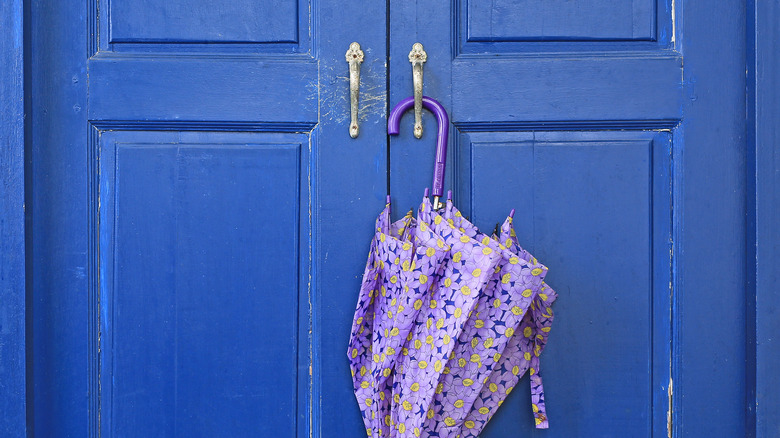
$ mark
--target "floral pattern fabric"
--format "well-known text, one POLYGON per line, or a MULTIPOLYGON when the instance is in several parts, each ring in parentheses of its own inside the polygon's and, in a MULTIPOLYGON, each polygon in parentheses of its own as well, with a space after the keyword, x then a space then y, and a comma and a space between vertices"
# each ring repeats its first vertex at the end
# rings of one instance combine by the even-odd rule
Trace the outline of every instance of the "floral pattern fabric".
POLYGON ((389 202, 377 220, 354 318, 348 353, 355 392, 368 437, 476 437, 527 370, 530 374, 533 412, 537 428, 548 427, 538 358, 546 344, 553 317, 551 305, 558 295, 543 281, 548 269, 519 246, 509 216, 498 232, 490 236, 482 233, 448 201, 442 211, 434 211, 428 198, 424 198, 415 220, 411 211, 399 221, 391 224, 389 202))

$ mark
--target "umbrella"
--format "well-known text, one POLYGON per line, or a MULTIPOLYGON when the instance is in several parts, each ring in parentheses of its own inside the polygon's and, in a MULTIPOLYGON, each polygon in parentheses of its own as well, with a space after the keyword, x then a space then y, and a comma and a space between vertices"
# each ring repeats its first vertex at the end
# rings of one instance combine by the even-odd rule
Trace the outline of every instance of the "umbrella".
MULTIPOLYGON (((538 371, 538 355, 544 347, 552 318, 551 304, 556 295, 542 281, 548 269, 517 245, 511 226, 512 214, 503 224, 500 235, 487 236, 466 220, 449 199, 445 207, 438 201, 442 194, 448 123, 446 112, 439 103, 428 97, 423 97, 423 105, 435 113, 439 124, 432 204, 428 198, 427 188, 415 220, 410 212, 398 222, 390 224, 390 199, 377 221, 353 323, 348 353, 355 391, 369 436, 436 436, 443 437, 476 436, 527 369, 539 380, 531 383, 537 427, 547 427, 541 382, 538 371)), ((388 119, 388 133, 398 134, 400 115, 413 105, 413 98, 407 98, 396 106, 388 119)))

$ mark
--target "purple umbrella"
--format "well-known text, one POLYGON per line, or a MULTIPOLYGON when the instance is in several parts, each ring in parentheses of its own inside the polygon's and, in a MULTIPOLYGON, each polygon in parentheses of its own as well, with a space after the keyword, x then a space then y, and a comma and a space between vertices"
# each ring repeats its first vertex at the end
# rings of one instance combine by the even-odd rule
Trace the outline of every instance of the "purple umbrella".
MULTIPOLYGON (((433 99, 424 96, 423 105, 435 113, 439 125, 432 205, 425 193, 416 221, 410 213, 398 222, 390 223, 390 201, 377 221, 353 325, 348 353, 356 393, 368 435, 385 437, 428 436, 451 437, 476 436, 526 370, 532 370, 532 391, 537 427, 547 427, 537 356, 544 347, 552 318, 550 306, 556 295, 543 282, 547 269, 517 245, 509 215, 499 235, 487 236, 466 220, 450 201, 444 207, 438 200, 442 196, 446 154, 448 120, 445 109, 433 99)), ((398 134, 401 114, 413 105, 415 99, 409 98, 396 105, 388 119, 388 133, 398 134)))

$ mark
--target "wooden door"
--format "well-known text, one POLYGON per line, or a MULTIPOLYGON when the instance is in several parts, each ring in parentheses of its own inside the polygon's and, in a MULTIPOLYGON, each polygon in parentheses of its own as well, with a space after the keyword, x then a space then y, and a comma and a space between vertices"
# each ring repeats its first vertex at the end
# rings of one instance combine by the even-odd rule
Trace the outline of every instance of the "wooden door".
MULTIPOLYGON (((554 436, 558 437, 743 436, 746 432, 746 314, 744 142, 744 7, 739 1, 726 1, 713 8, 673 1, 455 1, 393 2, 390 12, 390 95, 392 104, 412 94, 411 66, 405 56, 416 41, 423 44, 428 56, 424 68, 424 93, 445 103, 455 129, 450 145, 448 186, 454 190, 456 203, 480 228, 491 229, 515 207, 515 224, 521 244, 550 269, 546 280, 560 295, 554 306, 556 318, 541 364, 550 430, 534 430, 528 378, 523 378, 483 433, 485 437, 554 436)), ((401 135, 390 142, 391 192, 403 210, 416 203, 431 179, 435 132, 433 117, 424 115, 424 139, 413 139, 411 114, 402 121, 401 135)))
POLYGON ((30 232, 30 424, 35 437, 152 437, 156 436, 305 437, 322 427, 320 411, 332 417, 350 402, 348 373, 328 363, 342 358, 347 338, 334 333, 334 321, 349 320, 357 287, 354 279, 365 263, 365 239, 386 196, 385 75, 386 34, 384 5, 346 1, 206 1, 92 0, 31 2, 31 105, 30 232), (344 56, 352 41, 363 44, 361 136, 349 138, 349 68, 344 56), (345 386, 340 404, 322 404, 336 386, 345 386))

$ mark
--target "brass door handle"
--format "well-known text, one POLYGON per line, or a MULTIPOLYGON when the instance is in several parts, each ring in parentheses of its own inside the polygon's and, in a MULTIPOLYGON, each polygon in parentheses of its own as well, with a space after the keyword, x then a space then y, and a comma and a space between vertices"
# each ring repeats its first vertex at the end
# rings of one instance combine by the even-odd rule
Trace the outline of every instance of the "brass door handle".
POLYGON ((346 53, 346 60, 349 64, 350 78, 350 104, 351 120, 349 128, 349 133, 351 138, 355 138, 359 135, 358 115, 360 76, 360 64, 363 62, 364 54, 360 47, 359 43, 353 42, 346 53))

